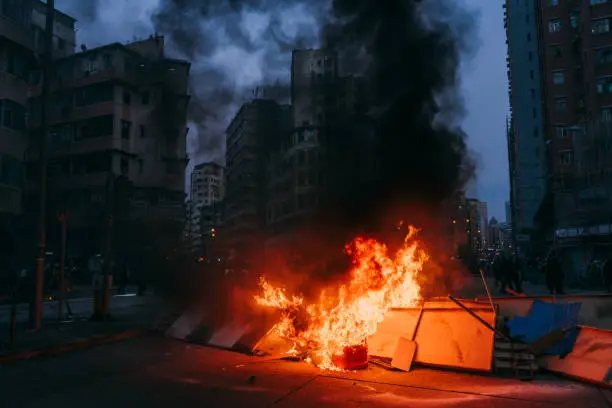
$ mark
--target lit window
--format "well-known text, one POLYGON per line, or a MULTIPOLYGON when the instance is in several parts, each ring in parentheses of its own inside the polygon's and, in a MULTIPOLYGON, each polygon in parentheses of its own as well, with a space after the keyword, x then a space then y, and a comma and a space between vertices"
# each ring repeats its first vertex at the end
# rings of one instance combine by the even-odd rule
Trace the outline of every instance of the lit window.
POLYGON ((596 89, 598 94, 612 93, 612 77, 604 77, 602 78, 598 78, 596 84, 596 89))
POLYGON ((553 72, 553 83, 557 85, 562 84, 565 82, 565 76, 563 71, 559 71, 557 72, 553 72))
POLYGON ((570 14, 570 24, 572 28, 578 28, 579 22, 579 14, 575 12, 574 12, 570 14))
POLYGON ((590 5, 594 5, 605 4, 610 2, 610 0, 590 0, 590 5))
POLYGON ((549 22, 549 29, 550 33, 560 32, 561 30, 561 20, 559 19, 551 19, 549 22))
POLYGON ((610 19, 606 18, 602 19, 600 19, 592 21, 591 26, 592 34, 602 34, 610 32, 610 19))
POLYGON ((601 120, 604 122, 612 122, 612 107, 601 108, 601 120))
POLYGON ((567 127, 563 126, 557 126, 556 129, 556 133, 558 138, 566 138, 568 135, 568 131, 567 127))

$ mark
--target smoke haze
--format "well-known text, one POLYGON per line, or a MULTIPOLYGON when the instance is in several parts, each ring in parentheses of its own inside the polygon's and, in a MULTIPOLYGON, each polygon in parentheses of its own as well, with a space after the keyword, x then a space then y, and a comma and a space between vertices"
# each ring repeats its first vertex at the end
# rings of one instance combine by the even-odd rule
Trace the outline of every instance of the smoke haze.
MULTIPOLYGON (((191 60, 192 64, 190 117, 188 147, 191 164, 209 160, 224 161, 224 132, 229 121, 241 103, 252 97, 254 89, 272 85, 276 90, 288 86, 291 49, 333 45, 348 63, 344 64, 345 70, 364 74, 381 132, 374 145, 377 157, 383 157, 377 183, 347 187, 353 193, 349 200, 335 203, 349 212, 371 213, 384 202, 410 200, 436 203, 464 184, 473 175, 473 162, 467 153, 464 134, 458 125, 463 115, 463 104, 459 94, 458 74, 462 56, 468 56, 475 51, 475 16, 457 0, 284 0, 146 0, 136 1, 100 0, 92 1, 56 0, 57 7, 79 19, 79 42, 94 46, 113 41, 127 41, 157 33, 165 36, 169 54, 191 60)), ((347 160, 346 165, 360 166, 347 160)))

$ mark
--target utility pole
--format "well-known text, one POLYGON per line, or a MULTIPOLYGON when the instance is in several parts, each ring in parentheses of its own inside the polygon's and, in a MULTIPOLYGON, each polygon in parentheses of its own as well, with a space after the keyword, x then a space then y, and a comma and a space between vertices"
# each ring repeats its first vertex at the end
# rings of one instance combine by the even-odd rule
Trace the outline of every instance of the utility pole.
POLYGON ((46 239, 47 169, 47 154, 46 147, 48 131, 48 113, 50 95, 49 91, 52 72, 53 44, 54 8, 54 0, 47 0, 43 57, 41 58, 42 68, 41 111, 41 136, 39 142, 40 179, 39 184, 40 197, 38 251, 36 261, 35 290, 33 322, 33 329, 37 330, 40 329, 42 320, 42 306, 44 279, 46 239))

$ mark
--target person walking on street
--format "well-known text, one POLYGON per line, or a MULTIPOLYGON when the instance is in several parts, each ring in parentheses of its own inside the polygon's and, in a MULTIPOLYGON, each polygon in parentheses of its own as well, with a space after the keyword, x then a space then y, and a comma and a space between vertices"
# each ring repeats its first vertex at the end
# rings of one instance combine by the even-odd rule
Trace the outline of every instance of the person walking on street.
POLYGON ((565 294, 564 289, 564 279, 562 266, 557 252, 553 251, 549 256, 546 265, 545 269, 546 277, 546 283, 549 290, 550 294, 565 294))
POLYGON ((516 276, 517 272, 515 263, 512 256, 509 251, 505 251, 502 256, 501 266, 501 270, 502 284, 500 291, 502 292, 506 292, 506 289, 516 290, 518 289, 515 285, 517 281, 516 276))

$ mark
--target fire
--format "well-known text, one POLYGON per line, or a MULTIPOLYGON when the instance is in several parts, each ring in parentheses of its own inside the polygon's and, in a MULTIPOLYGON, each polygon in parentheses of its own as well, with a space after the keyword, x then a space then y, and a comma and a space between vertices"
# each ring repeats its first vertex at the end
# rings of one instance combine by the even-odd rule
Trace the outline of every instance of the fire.
POLYGON ((416 230, 411 228, 402 247, 391 257, 387 246, 373 239, 355 238, 352 243, 346 246, 346 251, 353 259, 349 282, 331 291, 323 291, 316 303, 304 305, 304 298, 300 296, 288 297, 283 289, 274 287, 262 278, 260 282, 262 294, 255 297, 256 302, 263 306, 275 308, 282 311, 282 317, 275 327, 277 334, 294 344, 294 349, 308 351, 317 360, 320 367, 326 369, 338 369, 333 362, 333 358, 343 354, 345 347, 365 345, 368 337, 375 333, 377 326, 392 307, 412 307, 420 300, 420 288, 416 280, 418 274, 427 258, 414 239, 416 230))

